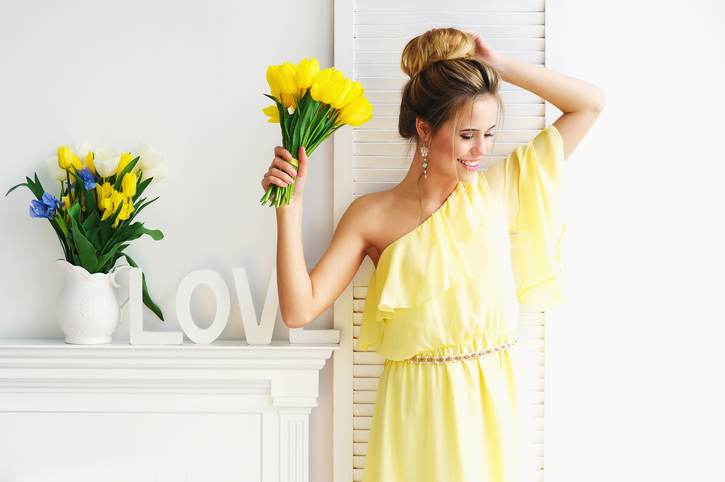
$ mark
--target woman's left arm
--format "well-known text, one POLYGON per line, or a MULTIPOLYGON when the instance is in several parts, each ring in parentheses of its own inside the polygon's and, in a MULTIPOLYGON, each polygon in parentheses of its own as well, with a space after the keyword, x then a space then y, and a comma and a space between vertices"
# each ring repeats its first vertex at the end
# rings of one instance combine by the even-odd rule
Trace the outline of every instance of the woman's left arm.
POLYGON ((554 105, 564 113, 553 124, 559 132, 563 142, 564 158, 567 158, 595 122, 605 103, 605 93, 600 87, 555 71, 523 62, 515 58, 503 55, 493 50, 479 34, 470 30, 464 30, 475 42, 475 55, 498 71, 505 81, 520 87, 533 93, 554 105))
POLYGON ((509 56, 497 55, 496 63, 492 65, 501 75, 504 80, 531 92, 556 106, 563 113, 553 124, 559 132, 562 138, 565 158, 572 152, 592 126, 604 107, 605 101, 605 93, 601 88, 585 81, 571 77, 553 70, 524 62, 509 56))

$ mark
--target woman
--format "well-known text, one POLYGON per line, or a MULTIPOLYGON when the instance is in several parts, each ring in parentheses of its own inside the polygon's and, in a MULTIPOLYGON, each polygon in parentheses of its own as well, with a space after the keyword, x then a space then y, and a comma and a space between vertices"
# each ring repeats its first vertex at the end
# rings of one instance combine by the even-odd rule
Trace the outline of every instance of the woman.
POLYGON ((604 91, 590 84, 495 53, 475 32, 448 28, 431 30, 410 40, 402 52, 401 67, 410 77, 402 92, 398 133, 415 144, 417 150, 405 179, 388 191, 366 194, 354 200, 340 219, 330 246, 312 271, 307 273, 301 236, 302 195, 307 171, 307 158, 302 147, 299 153, 299 172, 282 159, 290 159, 290 153, 279 147, 261 185, 265 190, 271 182, 283 187, 297 175, 293 203, 276 209, 278 225, 277 266, 282 319, 288 327, 303 327, 328 308, 349 284, 367 254, 376 267, 370 279, 357 350, 375 350, 386 359, 379 383, 364 471, 363 482, 521 481, 526 465, 521 435, 520 394, 516 345, 519 302, 544 309, 564 302, 560 285, 560 242, 565 229, 562 212, 563 163, 593 124, 604 104, 604 91), (502 106, 499 90, 502 79, 528 90, 558 107, 564 113, 527 143, 516 148, 504 161, 483 166, 483 156, 492 151, 492 133, 502 106))

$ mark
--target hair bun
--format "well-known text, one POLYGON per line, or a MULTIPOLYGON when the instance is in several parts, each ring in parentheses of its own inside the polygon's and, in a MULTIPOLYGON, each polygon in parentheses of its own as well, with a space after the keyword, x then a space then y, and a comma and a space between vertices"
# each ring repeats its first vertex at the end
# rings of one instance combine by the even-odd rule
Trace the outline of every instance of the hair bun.
POLYGON ((467 33, 455 28, 435 28, 415 37, 408 42, 403 50, 401 58, 401 69, 412 79, 435 62, 473 57, 475 52, 475 42, 467 33))

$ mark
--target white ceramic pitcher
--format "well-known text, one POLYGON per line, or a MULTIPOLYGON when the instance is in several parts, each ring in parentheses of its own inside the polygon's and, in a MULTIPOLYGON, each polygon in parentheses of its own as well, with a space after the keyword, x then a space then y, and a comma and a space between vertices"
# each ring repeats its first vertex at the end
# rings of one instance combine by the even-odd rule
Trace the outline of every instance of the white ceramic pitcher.
POLYGON ((64 259, 57 260, 65 274, 63 288, 59 296, 56 312, 59 323, 65 335, 65 342, 71 344, 103 344, 112 342, 112 334, 115 330, 119 321, 121 308, 128 302, 128 298, 120 306, 115 296, 113 288, 120 287, 115 278, 121 270, 132 266, 124 265, 115 267, 108 273, 89 273, 85 268, 71 264, 64 259))

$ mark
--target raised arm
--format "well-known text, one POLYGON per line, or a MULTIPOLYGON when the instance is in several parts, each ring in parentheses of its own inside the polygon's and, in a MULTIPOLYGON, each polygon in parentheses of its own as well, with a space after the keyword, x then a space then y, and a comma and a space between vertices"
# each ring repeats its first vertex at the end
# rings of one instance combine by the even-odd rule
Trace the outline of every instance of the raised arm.
POLYGON ((465 30, 474 40, 476 47, 476 56, 488 63, 498 71, 503 80, 533 93, 554 105, 564 113, 553 124, 562 136, 564 159, 568 157, 594 123, 605 104, 605 93, 603 89, 588 82, 571 77, 553 70, 524 62, 497 52, 475 31, 465 30))
POLYGON ((553 70, 526 63, 511 57, 499 55, 495 67, 500 73, 505 81, 518 86, 535 94, 556 106, 563 113, 553 124, 559 132, 563 140, 564 159, 568 157, 592 126, 604 107, 605 101, 605 93, 601 88, 582 80, 571 77, 553 70))

